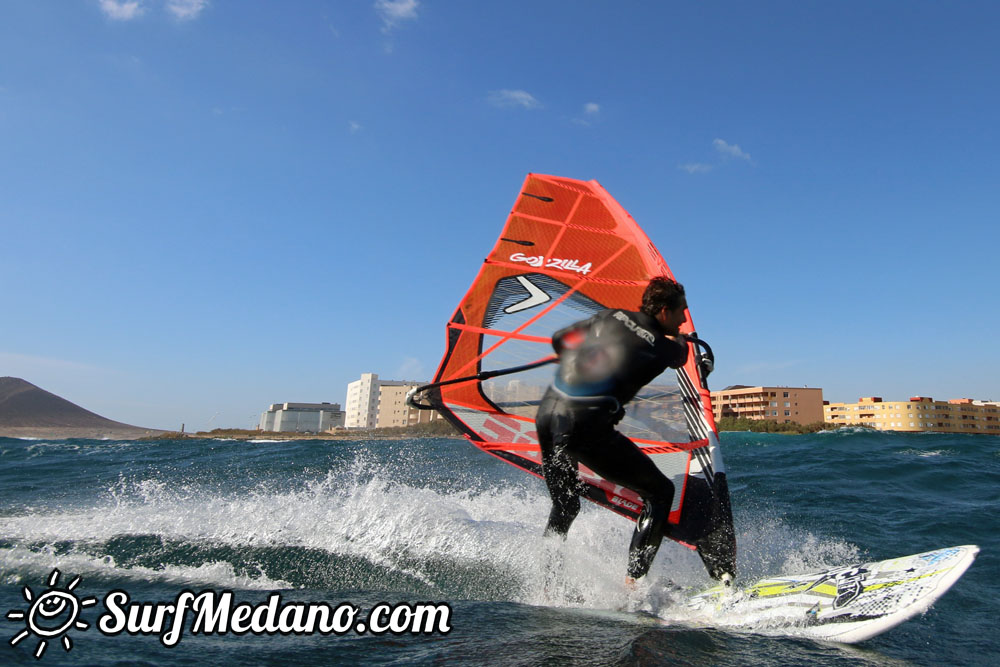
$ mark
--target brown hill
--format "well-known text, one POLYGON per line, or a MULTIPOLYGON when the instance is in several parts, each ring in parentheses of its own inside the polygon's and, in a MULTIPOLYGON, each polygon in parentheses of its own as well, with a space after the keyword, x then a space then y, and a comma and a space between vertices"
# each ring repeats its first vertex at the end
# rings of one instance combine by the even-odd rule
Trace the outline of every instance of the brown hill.
POLYGON ((62 438, 76 437, 87 438, 116 438, 129 439, 158 434, 164 431, 133 426, 105 418, 19 378, 9 377, 0 377, 0 436, 62 438))

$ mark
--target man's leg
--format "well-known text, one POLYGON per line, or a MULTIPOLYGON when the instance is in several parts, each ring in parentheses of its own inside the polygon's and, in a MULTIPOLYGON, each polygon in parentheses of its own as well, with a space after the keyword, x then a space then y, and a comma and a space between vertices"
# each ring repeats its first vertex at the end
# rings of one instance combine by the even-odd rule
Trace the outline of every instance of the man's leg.
POLYGON ((625 436, 616 431, 612 431, 604 439, 603 446, 591 440, 594 445, 578 451, 578 460, 609 481, 631 489, 641 496, 644 502, 644 508, 636 524, 629 551, 628 575, 634 579, 644 576, 651 565, 660 545, 664 532, 669 526, 667 521, 674 494, 673 484, 656 467, 652 460, 625 436))
POLYGON ((552 501, 552 507, 545 531, 546 535, 554 533, 565 537, 572 523, 580 511, 579 482, 577 475, 577 464, 566 452, 565 447, 558 444, 542 448, 543 468, 546 482, 552 501))
POLYGON ((629 549, 629 559, 627 568, 628 576, 634 579, 644 576, 650 568, 664 536, 664 529, 667 525, 667 516, 669 512, 669 505, 665 506, 660 498, 644 498, 644 507, 636 523, 629 549))
POLYGON ((554 533, 565 537, 572 523, 580 510, 579 485, 576 460, 567 453, 565 446, 568 440, 569 418, 561 411, 559 403, 547 394, 540 406, 536 421, 536 427, 542 455, 543 473, 552 502, 552 506, 545 532, 546 536, 554 533))

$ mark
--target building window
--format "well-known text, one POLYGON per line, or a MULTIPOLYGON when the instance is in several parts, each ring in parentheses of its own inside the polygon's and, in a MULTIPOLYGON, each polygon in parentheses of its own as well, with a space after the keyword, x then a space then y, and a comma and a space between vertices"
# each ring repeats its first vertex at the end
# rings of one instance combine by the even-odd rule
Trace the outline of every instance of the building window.
POLYGON ((788 398, 789 396, 789 392, 785 391, 787 392, 783 392, 783 398, 788 398))

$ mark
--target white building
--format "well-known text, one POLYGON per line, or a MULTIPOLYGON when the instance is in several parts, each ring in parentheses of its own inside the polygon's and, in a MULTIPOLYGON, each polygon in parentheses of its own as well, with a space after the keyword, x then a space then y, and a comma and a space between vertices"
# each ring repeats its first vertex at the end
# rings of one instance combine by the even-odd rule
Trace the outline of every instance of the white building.
POLYGON ((272 404, 266 412, 262 413, 259 425, 260 431, 285 432, 302 432, 319 433, 345 424, 345 414, 339 403, 294 403, 272 404))
POLYGON ((420 411, 405 404, 405 396, 410 389, 426 383, 415 381, 403 381, 381 380, 373 373, 363 373, 360 380, 349 383, 347 390, 346 415, 345 424, 347 428, 367 428, 405 426, 440 418, 435 411, 420 411))
POLYGON ((378 375, 371 373, 363 373, 360 380, 349 383, 347 389, 345 427, 350 428, 370 428, 375 426, 378 399, 378 390, 379 382, 378 375))

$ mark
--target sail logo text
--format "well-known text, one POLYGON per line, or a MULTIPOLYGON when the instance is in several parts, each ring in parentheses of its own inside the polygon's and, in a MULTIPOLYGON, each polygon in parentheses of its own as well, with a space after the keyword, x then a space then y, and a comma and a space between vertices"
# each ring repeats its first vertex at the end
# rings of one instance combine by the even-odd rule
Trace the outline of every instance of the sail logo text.
POLYGON ((579 260, 575 259, 546 258, 544 255, 532 256, 527 256, 520 252, 510 255, 509 260, 513 262, 523 262, 535 268, 554 268, 568 271, 572 271, 586 275, 592 270, 592 264, 590 262, 580 265, 579 260))

